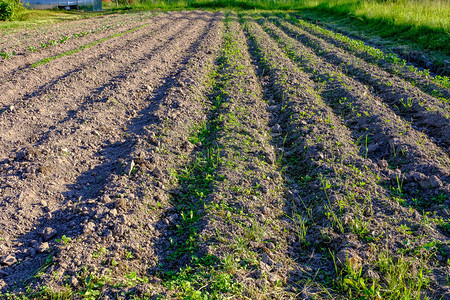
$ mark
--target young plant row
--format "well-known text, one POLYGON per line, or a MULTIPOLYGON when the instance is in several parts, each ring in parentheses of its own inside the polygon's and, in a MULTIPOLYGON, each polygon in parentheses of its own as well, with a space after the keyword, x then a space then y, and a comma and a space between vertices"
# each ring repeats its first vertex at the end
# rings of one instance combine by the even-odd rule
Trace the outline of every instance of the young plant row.
MULTIPOLYGON (((245 17, 244 22, 246 29, 254 44, 260 62, 270 77, 270 85, 279 104, 279 121, 283 129, 285 150, 283 158, 288 176, 292 178, 292 184, 297 189, 291 196, 301 209, 309 227, 304 240, 323 256, 329 258, 326 264, 309 259, 308 263, 325 271, 322 277, 314 277, 317 284, 327 287, 329 292, 336 296, 396 299, 403 296, 418 299, 424 295, 423 290, 431 281, 427 272, 445 269, 443 265, 436 266, 430 257, 435 253, 446 239, 434 228, 424 228, 420 223, 420 219, 410 221, 413 210, 401 209, 384 188, 379 186, 374 164, 369 160, 362 157, 351 132, 341 122, 314 89, 315 84, 309 79, 309 75, 300 70, 256 23, 252 18, 245 17), (402 233, 401 229, 405 221, 421 229, 414 232, 402 233), (405 239, 410 233, 415 237, 414 242, 399 247, 397 243, 405 239), (421 275, 408 273, 412 265, 421 275), (434 245, 432 250, 427 248, 430 242, 434 245), (412 256, 409 251, 420 254, 412 256), (395 218, 390 217, 395 211, 395 218), (435 238, 438 242, 433 244, 435 238)), ((310 246, 304 246, 297 251, 311 251, 310 246)), ((319 289, 314 293, 325 292, 319 289)))
POLYGON ((450 104, 426 94, 401 79, 367 63, 361 59, 352 56, 334 46, 327 43, 315 37, 293 25, 285 21, 278 19, 272 20, 284 31, 315 51, 315 53, 329 63, 338 66, 343 73, 354 78, 364 84, 370 85, 381 99, 382 99, 398 114, 407 120, 418 126, 423 130, 436 139, 437 144, 448 148, 450 139, 449 131, 450 104))
POLYGON ((295 39, 290 37, 271 23, 264 19, 258 19, 264 29, 274 38, 289 57, 306 73, 312 74, 312 78, 317 84, 316 90, 333 110, 336 115, 340 115, 345 125, 352 130, 352 136, 359 146, 361 155, 370 159, 379 166, 387 181, 394 181, 400 202, 432 211, 444 212, 441 206, 445 200, 448 189, 450 174, 450 160, 447 154, 438 147, 425 136, 399 117, 390 109, 382 105, 380 100, 373 96, 365 86, 343 74, 333 66, 319 58, 309 49, 295 39), (402 183, 403 191, 398 191, 397 180, 402 183), (404 194, 408 188, 408 203, 405 203, 404 194), (400 174, 391 170, 391 169, 401 170, 400 174), (435 196, 442 195, 442 199, 435 196))
POLYGON ((386 53, 379 49, 365 44, 363 41, 351 38, 345 35, 329 30, 317 25, 307 22, 292 15, 286 14, 279 14, 282 18, 286 18, 291 22, 299 26, 310 33, 323 39, 331 43, 340 48, 350 52, 368 62, 376 64, 387 71, 393 74, 401 77, 418 86, 426 92, 434 96, 449 98, 450 79, 446 76, 436 75, 434 76, 430 75, 430 71, 427 69, 420 70, 413 65, 408 63, 405 59, 401 59, 396 53, 390 52, 386 53))

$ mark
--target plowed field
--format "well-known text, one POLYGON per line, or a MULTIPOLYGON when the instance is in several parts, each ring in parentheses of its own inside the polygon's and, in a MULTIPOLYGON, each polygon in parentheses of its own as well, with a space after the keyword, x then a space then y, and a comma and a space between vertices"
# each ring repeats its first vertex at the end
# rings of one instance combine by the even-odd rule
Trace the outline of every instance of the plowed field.
POLYGON ((450 92, 448 78, 433 74, 401 58, 290 15, 183 11, 163 13, 136 13, 92 18, 0 35, 0 103, 0 296, 5 298, 68 299, 349 299, 450 299, 450 92))

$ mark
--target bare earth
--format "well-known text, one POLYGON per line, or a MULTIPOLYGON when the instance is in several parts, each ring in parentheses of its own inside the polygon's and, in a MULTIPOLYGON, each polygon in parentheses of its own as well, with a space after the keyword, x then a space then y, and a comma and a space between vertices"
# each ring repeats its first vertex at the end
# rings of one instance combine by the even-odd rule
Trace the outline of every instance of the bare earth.
POLYGON ((191 299, 303 299, 348 298, 359 294, 370 299, 398 299, 398 294, 389 293, 395 280, 401 282, 395 288, 415 299, 450 299, 449 275, 450 271, 450 88, 388 61, 376 60, 312 26, 299 24, 273 15, 244 14, 240 15, 195 11, 162 13, 135 13, 92 18, 0 35, 0 50, 16 54, 0 63, 0 297, 100 299, 170 298, 191 299), (367 287, 374 286, 372 295, 365 291, 359 277, 367 287), (49 57, 55 58, 38 66, 34 64, 49 57))

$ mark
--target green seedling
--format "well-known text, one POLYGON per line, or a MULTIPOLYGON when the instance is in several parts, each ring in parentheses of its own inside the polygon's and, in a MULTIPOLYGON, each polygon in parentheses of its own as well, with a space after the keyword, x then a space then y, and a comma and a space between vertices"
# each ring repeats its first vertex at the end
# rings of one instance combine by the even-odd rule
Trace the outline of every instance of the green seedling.
POLYGON ((72 240, 72 239, 64 235, 60 238, 62 239, 55 239, 56 242, 61 243, 61 242, 65 244, 67 244, 73 241, 72 240))
POLYGON ((0 52, 0 56, 4 58, 4 59, 8 59, 12 58, 12 56, 16 55, 16 52, 10 52, 12 53, 4 52, 0 52))

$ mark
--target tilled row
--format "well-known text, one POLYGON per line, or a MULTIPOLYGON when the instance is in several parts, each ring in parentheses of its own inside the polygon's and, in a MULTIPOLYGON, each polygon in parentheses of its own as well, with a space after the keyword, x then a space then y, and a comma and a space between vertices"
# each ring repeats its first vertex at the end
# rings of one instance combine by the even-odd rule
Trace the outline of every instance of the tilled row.
MULTIPOLYGON (((27 202, 34 202, 39 198, 45 199, 45 203, 37 204, 50 213, 37 217, 31 213, 28 219, 21 214, 19 220, 34 221, 34 227, 29 230, 29 225, 18 228, 11 228, 13 236, 20 236, 19 241, 11 240, 9 245, 10 249, 17 249, 16 253, 17 259, 21 258, 21 249, 30 248, 38 256, 25 260, 22 264, 2 269, 7 276, 5 281, 9 284, 30 273, 38 263, 42 264, 49 252, 49 246, 52 251, 59 248, 54 238, 63 234, 74 242, 69 245, 72 255, 83 255, 72 260, 61 260, 59 270, 61 274, 70 269, 89 263, 97 255, 77 250, 78 241, 97 246, 94 242, 102 240, 99 236, 105 233, 102 226, 115 217, 119 218, 116 223, 120 228, 113 230, 116 234, 123 235, 122 229, 128 225, 119 215, 123 201, 116 203, 110 199, 124 192, 122 188, 130 183, 115 174, 120 174, 123 167, 119 163, 133 152, 135 142, 143 142, 143 136, 137 138, 132 135, 142 135, 143 126, 149 123, 149 112, 162 110, 167 104, 173 111, 180 95, 178 91, 169 92, 170 97, 162 97, 175 82, 172 77, 181 78, 179 84, 187 85, 190 75, 196 75, 195 70, 206 68, 205 64, 214 55, 210 50, 217 46, 220 16, 213 17, 210 13, 199 13, 200 18, 192 23, 192 29, 186 29, 183 36, 178 37, 172 41, 173 46, 165 46, 165 51, 156 51, 152 56, 140 60, 140 66, 159 69, 156 73, 143 76, 127 76, 125 82, 118 81, 114 87, 116 96, 123 95, 123 107, 104 102, 93 103, 82 115, 93 116, 87 127, 70 134, 59 143, 57 134, 45 143, 50 152, 45 160, 56 163, 49 172, 35 178, 34 183, 51 177, 53 182, 47 185, 47 195, 38 190, 34 196, 26 194, 27 201, 17 200, 17 204, 28 210, 27 202), (86 146, 80 149, 64 148, 73 147, 77 139, 84 141, 86 146), (124 123, 119 119, 127 119, 134 117, 126 128, 122 128, 124 123), (96 127, 101 124, 110 128, 109 134, 96 127), (154 96, 149 97, 149 85, 155 88, 154 96), (108 193, 101 198, 102 190, 117 194, 109 197, 108 193), (161 99, 172 101, 159 108, 161 99), (99 205, 98 199, 102 199, 105 205, 99 205), (134 98, 128 97, 127 92, 134 94, 134 98), (178 68, 186 64, 186 71, 178 68), (87 236, 83 240, 80 230, 87 236), (114 174, 104 179, 104 174, 114 174), (105 114, 109 115, 106 120, 101 116, 105 114), (60 190, 65 184, 68 190, 60 190), (187 53, 197 53, 191 57, 187 53), (106 222, 98 225, 99 220, 106 222), (35 240, 36 248, 31 240, 35 240), (62 159, 66 163, 59 163, 62 159), (168 80, 161 81, 162 77, 168 80), (18 233, 24 230, 25 234, 18 233), (103 219, 107 214, 109 218, 103 219)), ((42 157, 34 157, 31 150, 12 164, 10 172, 17 176, 13 169, 17 169, 16 164, 33 166, 42 163, 42 157)), ((150 117, 150 121, 163 124, 167 117, 164 112, 164 117, 150 117)), ((12 198, 20 190, 19 186, 8 190, 12 198)), ((149 164, 149 169, 154 171, 155 177, 162 175, 149 164)), ((37 185, 23 180, 24 186, 33 187, 37 185)), ((125 173, 132 175, 137 169, 133 167, 125 173)), ((149 134, 148 141, 154 141, 156 137, 149 134)), ((15 205, 7 205, 7 209, 14 210, 15 205)), ((135 188, 140 182, 129 184, 135 188)), ((140 203, 140 208, 147 207, 145 203, 140 203)), ((67 277, 59 277, 62 281, 66 282, 67 277)), ((195 88, 197 83, 192 81, 191 85, 195 88)), ((114 255, 118 255, 121 251, 114 251, 114 255)), ((193 89, 194 96, 199 92, 193 89)), ((153 187, 151 181, 145 181, 153 187)), ((130 196, 129 202, 135 198, 130 196)), ((106 239, 111 237, 106 233, 106 239)), ((87 288, 82 285, 77 288, 87 288)), ((145 171, 142 177, 146 177, 145 171)))
POLYGON ((305 21, 294 16, 289 16, 292 21, 306 31, 315 36, 324 40, 361 58, 370 63, 374 63, 386 71, 392 74, 400 77, 419 87, 423 91, 433 96, 443 97, 449 99, 450 97, 450 91, 448 87, 448 83, 443 76, 435 76, 430 78, 429 71, 425 69, 421 71, 411 63, 401 59, 396 54, 390 53, 386 54, 382 50, 366 45, 362 40, 353 39, 341 34, 326 29, 320 26, 305 21), (443 83, 439 83, 439 79, 442 79, 443 83))
POLYGON ((416 205, 419 200, 422 205, 417 206, 432 212, 437 211, 444 219, 449 217, 442 208, 443 203, 436 198, 441 195, 450 193, 449 179, 450 175, 450 160, 448 155, 421 133, 416 130, 387 107, 382 105, 382 100, 372 95, 367 87, 341 73, 336 67, 325 62, 318 57, 309 49, 296 40, 290 37, 271 23, 262 21, 264 29, 274 37, 289 56, 306 72, 312 74, 311 78, 318 84, 317 91, 334 111, 335 115, 340 115, 345 125, 352 130, 352 136, 359 146, 361 155, 370 159, 382 169, 383 180, 397 184, 398 181, 402 182, 402 190, 409 195, 409 205, 416 205))
MULTIPOLYGON (((14 50, 15 55, 7 59, 1 61, 2 71, 0 81, 6 82, 9 77, 13 77, 28 69, 33 67, 42 60, 55 56, 60 55, 66 52, 75 51, 79 48, 85 47, 91 43, 116 35, 125 34, 130 31, 146 26, 151 26, 153 22, 152 15, 148 15, 145 17, 133 19, 125 18, 107 27, 100 27, 96 30, 92 29, 87 32, 81 31, 70 36, 64 35, 58 40, 45 41, 38 49, 36 45, 32 46, 28 45, 27 47, 31 47, 31 50, 19 48, 14 50)), ((95 22, 89 26, 96 26, 95 22)), ((160 20, 161 16, 156 18, 160 20)), ((89 22, 84 23, 89 25, 89 22)))
MULTIPOLYGON (((4 109, 8 109, 19 100, 35 96, 47 87, 62 79, 68 79, 75 74, 86 68, 101 68, 102 60, 112 58, 118 61, 135 58, 124 55, 124 51, 130 51, 130 49, 136 48, 139 42, 144 42, 150 38, 154 38, 154 34, 163 33, 167 31, 165 27, 169 25, 171 21, 179 21, 184 17, 175 13, 164 17, 159 16, 143 22, 144 25, 136 26, 131 26, 131 30, 124 30, 119 27, 119 32, 129 32, 119 38, 113 38, 100 43, 100 44, 83 51, 84 56, 74 55, 55 59, 50 63, 36 68, 26 67, 21 67, 12 62, 9 67, 4 64, 4 72, 1 79, 3 83, 1 87, 2 96, 0 100, 4 109)), ((28 63, 35 63, 43 59, 75 49, 79 49, 84 45, 89 44, 89 41, 96 41, 113 36, 109 33, 104 33, 99 36, 85 37, 89 40, 78 40, 81 44, 74 45, 70 44, 62 46, 53 53, 40 53, 28 63)))
POLYGON ((64 36, 72 37, 74 33, 78 34, 84 32, 88 32, 101 29, 105 30, 121 24, 124 22, 129 21, 133 22, 142 18, 145 18, 156 13, 152 12, 138 12, 140 13, 126 14, 114 14, 103 16, 89 18, 87 23, 86 19, 80 20, 73 20, 65 22, 43 25, 38 25, 34 27, 29 27, 13 30, 9 29, 0 33, 0 48, 2 51, 11 52, 13 51, 20 55, 23 50, 27 49, 27 46, 40 46, 40 42, 47 42, 50 40, 57 40, 64 36))
MULTIPOLYGON (((283 200, 284 190, 283 179, 277 166, 274 148, 270 140, 267 107, 246 44, 246 38, 235 16, 229 16, 226 21, 227 28, 223 50, 215 76, 215 88, 210 97, 213 105, 207 123, 200 129, 199 136, 202 148, 198 154, 197 161, 200 165, 194 167, 181 177, 185 188, 181 194, 174 195, 175 201, 181 205, 186 205, 180 213, 193 219, 189 226, 197 226, 198 238, 191 230, 191 236, 198 239, 198 251, 193 253, 181 242, 173 255, 181 261, 189 263, 194 254, 203 265, 194 264, 194 268, 184 272, 195 278, 197 274, 204 277, 205 265, 214 267, 214 273, 210 276, 196 281, 178 275, 175 280, 181 288, 189 281, 189 286, 199 290, 202 297, 213 296, 220 298, 233 297, 256 299, 295 298, 295 291, 286 288, 290 285, 294 284, 289 276, 295 265, 289 253, 289 240, 295 240, 291 222, 285 215, 286 204, 283 200), (225 283, 220 287, 220 277, 225 283), (206 289, 201 290, 202 285, 207 285, 206 289)), ((190 296, 189 291, 179 288, 181 299, 190 296)))
POLYGON ((275 21, 281 28, 301 42, 314 50, 316 54, 331 64, 337 65, 342 72, 350 76, 364 84, 367 84, 373 88, 377 95, 397 113, 407 121, 417 126, 418 129, 425 132, 433 138, 438 145, 442 145, 448 153, 450 137, 449 135, 450 131, 449 123, 450 111, 450 105, 441 100, 426 94, 409 83, 370 64, 330 44, 283 20, 277 19, 275 21))
MULTIPOLYGON (((111 59, 105 56, 93 66, 90 62, 96 59, 98 55, 92 55, 89 60, 74 70, 65 73, 60 77, 53 78, 46 84, 36 81, 36 90, 31 90, 28 94, 14 105, 14 111, 10 111, 2 115, 0 121, 2 132, 2 144, 1 151, 5 156, 10 154, 12 150, 27 147, 31 144, 40 144, 53 132, 59 131, 62 136, 70 134, 80 124, 64 129, 62 125, 69 121, 73 122, 77 120, 82 124, 82 119, 93 119, 94 115, 87 116, 84 112, 87 108, 100 106, 100 104, 120 105, 144 91, 152 92, 153 87, 147 83, 139 87, 141 91, 127 91, 128 81, 132 78, 139 78, 139 74, 147 74, 156 78, 164 78, 165 74, 159 70, 160 66, 152 62, 151 68, 146 68, 145 64, 152 61, 166 63, 163 59, 157 59, 163 49, 181 47, 188 49, 189 45, 180 41, 184 34, 195 31, 198 36, 201 32, 195 27, 195 23, 188 24, 189 18, 182 20, 176 20, 174 26, 167 30, 171 23, 164 21, 161 27, 153 33, 141 32, 137 37, 133 37, 134 43, 115 48, 110 54, 117 55, 120 59, 111 59), (150 46, 142 48, 146 43, 150 46), (124 92, 129 94, 121 96, 124 92), (58 129, 54 124, 59 124, 58 129)), ((77 57, 64 59, 64 64, 67 60, 77 62, 77 57)), ((97 114, 102 114, 102 110, 97 110, 97 114)), ((112 120, 118 124, 121 120, 112 120)))
MULTIPOLYGON (((440 249, 447 250, 446 239, 435 227, 423 223, 420 215, 398 205, 384 188, 378 185, 377 174, 380 170, 377 165, 361 156, 351 133, 314 90, 315 84, 288 59, 265 32, 251 18, 244 18, 248 34, 254 42, 259 59, 272 79, 269 86, 279 102, 278 106, 279 122, 282 126, 285 150, 283 159, 296 190, 290 195, 305 219, 303 223, 302 244, 298 251, 306 256, 308 270, 321 268, 323 277, 315 277, 307 272, 300 274, 301 278, 312 279, 321 286, 329 287, 334 282, 334 293, 341 294, 363 295, 370 290, 363 287, 373 285, 374 294, 383 297, 394 297, 405 292, 419 296, 422 292, 422 287, 427 284, 432 285, 432 290, 445 294, 444 276, 446 268, 444 260, 429 259, 429 255, 440 249), (412 274, 398 277, 412 267, 418 272, 430 271, 431 282, 412 274), (434 241, 443 247, 427 252, 426 246, 434 241), (410 234, 416 237, 413 243, 409 238, 407 245, 402 242, 410 234), (318 255, 307 257, 313 249, 318 255), (392 269, 386 268, 386 264, 395 265, 392 269), (418 253, 416 257, 407 254, 418 253), (402 228, 409 228, 406 233, 402 228)), ((304 290, 305 296, 309 292, 319 293, 324 291, 314 286, 308 291, 308 285, 304 290)))

